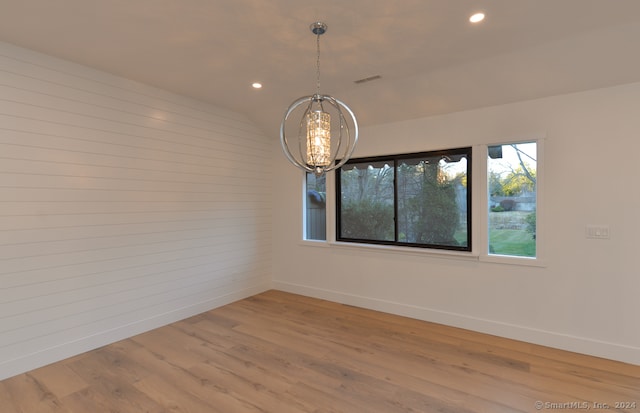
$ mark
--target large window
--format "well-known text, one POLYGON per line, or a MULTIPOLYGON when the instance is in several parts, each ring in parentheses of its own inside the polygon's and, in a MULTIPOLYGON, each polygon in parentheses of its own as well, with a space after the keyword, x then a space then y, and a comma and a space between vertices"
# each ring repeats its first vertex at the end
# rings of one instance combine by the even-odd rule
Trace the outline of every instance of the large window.
POLYGON ((488 182, 488 254, 506 256, 535 258, 537 254, 536 247, 537 211, 537 142, 527 142, 488 146, 487 172, 488 182))
POLYGON ((461 148, 449 150, 368 158, 352 159, 336 172, 336 239, 340 241, 408 246, 467 251, 471 250, 471 148, 461 148))

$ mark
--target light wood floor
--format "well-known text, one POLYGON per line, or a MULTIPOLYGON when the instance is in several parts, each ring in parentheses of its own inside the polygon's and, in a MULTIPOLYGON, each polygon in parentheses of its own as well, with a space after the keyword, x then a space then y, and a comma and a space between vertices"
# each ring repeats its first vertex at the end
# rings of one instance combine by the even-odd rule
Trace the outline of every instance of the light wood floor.
POLYGON ((422 412, 528 412, 577 409, 587 406, 593 411, 613 411, 640 412, 640 367, 576 354, 276 291, 270 291, 206 313, 7 380, 0 382, 0 411, 32 413, 64 412, 85 413, 114 412, 130 413, 143 412, 241 413, 250 412, 342 412, 365 413, 422 412), (607 403, 606 409, 593 403, 607 403))

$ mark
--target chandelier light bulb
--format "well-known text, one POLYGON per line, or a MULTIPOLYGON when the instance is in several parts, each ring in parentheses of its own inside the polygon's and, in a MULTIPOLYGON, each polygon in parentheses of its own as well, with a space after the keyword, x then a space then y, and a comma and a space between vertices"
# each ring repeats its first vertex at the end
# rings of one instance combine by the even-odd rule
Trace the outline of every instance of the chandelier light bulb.
POLYGON ((307 115, 307 165, 315 167, 325 167, 331 164, 331 133, 330 114, 317 109, 307 115))

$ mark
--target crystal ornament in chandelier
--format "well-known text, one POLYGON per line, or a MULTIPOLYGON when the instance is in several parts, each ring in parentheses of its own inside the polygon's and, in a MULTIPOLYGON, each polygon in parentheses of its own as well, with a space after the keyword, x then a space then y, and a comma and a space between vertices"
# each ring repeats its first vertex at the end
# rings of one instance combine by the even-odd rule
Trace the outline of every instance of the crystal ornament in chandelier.
POLYGON ((289 161, 302 170, 320 175, 340 167, 351 157, 358 139, 358 125, 355 116, 350 108, 341 101, 329 95, 320 94, 320 36, 326 32, 328 26, 320 21, 311 24, 310 29, 316 36, 317 57, 316 62, 316 94, 302 97, 294 101, 286 111, 280 127, 280 139, 283 150, 289 161), (290 118, 295 114, 299 117, 299 121, 292 127, 288 127, 290 118), (296 137, 291 140, 288 128, 292 132, 297 132, 296 137))

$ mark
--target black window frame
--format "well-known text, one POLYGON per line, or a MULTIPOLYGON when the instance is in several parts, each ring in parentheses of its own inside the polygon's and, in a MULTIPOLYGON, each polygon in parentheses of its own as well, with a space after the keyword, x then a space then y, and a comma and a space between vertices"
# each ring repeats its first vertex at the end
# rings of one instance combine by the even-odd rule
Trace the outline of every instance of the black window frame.
POLYGON ((472 168, 472 147, 461 147, 458 148, 430 151, 357 158, 352 158, 345 163, 344 168, 351 164, 370 163, 386 163, 394 168, 393 187, 394 198, 393 202, 394 215, 393 220, 394 224, 394 241, 341 237, 341 215, 342 199, 341 176, 342 168, 338 168, 335 174, 336 216, 336 241, 343 242, 419 248, 467 252, 472 252, 472 168), (466 245, 462 246, 405 242, 398 241, 398 198, 397 171, 399 163, 403 160, 421 158, 446 158, 465 157, 467 161, 466 206, 467 234, 466 245))

